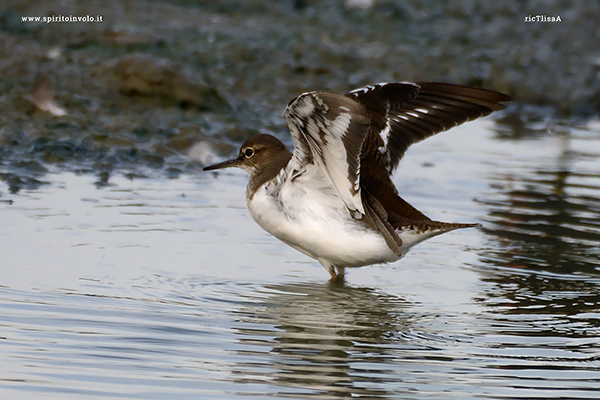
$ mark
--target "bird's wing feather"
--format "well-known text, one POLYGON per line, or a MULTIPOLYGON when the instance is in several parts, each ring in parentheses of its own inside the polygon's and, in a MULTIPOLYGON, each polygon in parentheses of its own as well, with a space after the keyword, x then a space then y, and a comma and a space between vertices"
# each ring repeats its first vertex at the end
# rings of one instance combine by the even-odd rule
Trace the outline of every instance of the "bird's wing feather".
POLYGON ((369 120, 365 110, 360 104, 348 97, 330 93, 319 93, 311 92, 302 95, 291 101, 285 112, 285 117, 293 139, 295 148, 292 160, 300 171, 308 164, 314 164, 321 168, 354 218, 359 218, 366 213, 361 198, 360 176, 361 154, 364 140, 367 134, 369 126, 369 120))
POLYGON ((390 179, 390 175, 396 167, 410 145, 468 121, 473 120, 505 107, 502 103, 510 100, 508 96, 497 92, 465 86, 432 82, 413 83, 383 83, 354 90, 342 96, 330 93, 305 93, 290 102, 284 114, 294 142, 293 162, 300 172, 309 164, 314 164, 322 169, 352 215, 358 219, 366 213, 361 196, 361 188, 365 189, 386 208, 404 218, 415 219, 428 219, 424 215, 405 202, 398 201, 397 193, 390 179))
POLYGON ((370 142, 378 143, 377 147, 365 150, 365 159, 373 158, 373 162, 381 163, 386 162, 388 174, 394 170, 410 145, 461 124, 489 114, 505 107, 502 103, 511 100, 508 96, 494 91, 451 84, 432 82, 420 82, 416 83, 384 83, 353 90, 345 95, 359 102, 368 112, 372 122, 370 142), (384 160, 374 150, 386 156, 384 160))

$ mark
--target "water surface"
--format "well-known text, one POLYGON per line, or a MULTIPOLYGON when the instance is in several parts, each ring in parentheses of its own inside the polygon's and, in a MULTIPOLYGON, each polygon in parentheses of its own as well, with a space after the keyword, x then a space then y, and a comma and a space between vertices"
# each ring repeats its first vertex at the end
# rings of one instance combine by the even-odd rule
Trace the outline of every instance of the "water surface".
POLYGON ((394 180, 405 198, 434 219, 456 222, 480 222, 484 227, 453 232, 417 246, 406 258, 393 264, 349 270, 345 284, 329 285, 327 272, 316 263, 264 233, 249 217, 244 201, 245 173, 231 169, 218 174, 190 172, 175 178, 132 179, 116 172, 107 185, 95 185, 95 176, 56 169, 43 176, 50 184, 12 194, 6 185, 0 186, 0 258, 0 398, 5 399, 44 398, 71 399, 126 398, 137 399, 334 398, 405 399, 525 399, 540 398, 597 399, 600 395, 600 153, 598 121, 549 131, 529 128, 520 133, 488 120, 472 123, 412 147, 394 180))

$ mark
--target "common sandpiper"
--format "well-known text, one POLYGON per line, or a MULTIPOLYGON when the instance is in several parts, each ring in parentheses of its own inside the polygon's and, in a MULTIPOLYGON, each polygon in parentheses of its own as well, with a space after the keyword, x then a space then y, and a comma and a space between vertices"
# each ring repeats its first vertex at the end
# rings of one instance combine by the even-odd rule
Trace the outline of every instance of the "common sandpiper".
POLYGON ((479 88, 436 82, 402 83, 377 84, 354 90, 343 95, 325 92, 308 92, 297 97, 288 104, 284 115, 294 143, 294 153, 290 152, 280 140, 269 134, 259 134, 250 138, 242 145, 237 158, 205 167, 205 171, 231 167, 243 168, 250 175, 245 198, 252 217, 262 228, 293 248, 317 260, 330 274, 333 279, 343 278, 346 268, 393 262, 403 257, 415 244, 440 234, 457 229, 478 226, 473 223, 449 223, 432 220, 400 197, 390 177, 409 146, 443 131, 502 109, 510 98, 504 94, 479 88))

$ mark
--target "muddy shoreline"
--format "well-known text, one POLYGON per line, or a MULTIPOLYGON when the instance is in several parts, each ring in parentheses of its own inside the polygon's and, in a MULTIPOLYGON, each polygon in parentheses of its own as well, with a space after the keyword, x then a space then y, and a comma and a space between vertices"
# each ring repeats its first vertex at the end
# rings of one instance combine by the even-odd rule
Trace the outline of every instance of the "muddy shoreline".
POLYGON ((516 102, 501 117, 515 126, 554 125, 559 121, 594 116, 600 108, 600 81, 598 77, 597 46, 600 41, 600 5, 563 2, 462 2, 441 5, 437 2, 347 1, 321 3, 314 1, 252 1, 232 0, 209 3, 142 1, 45 1, 6 1, 0 8, 0 126, 0 176, 13 192, 42 184, 44 174, 56 167, 97 174, 99 185, 106 184, 115 169, 139 177, 160 173, 175 177, 198 166, 187 155, 197 142, 205 143, 210 154, 229 155, 242 140, 259 131, 288 139, 282 112, 289 99, 307 90, 346 91, 372 82, 436 80, 484 87, 509 94, 516 102), (56 104, 67 115, 53 115, 31 102, 38 74, 46 75, 56 104), (102 22, 60 23, 26 22, 21 18, 59 15, 102 16, 102 22), (527 15, 561 15, 561 22, 524 22, 527 15))

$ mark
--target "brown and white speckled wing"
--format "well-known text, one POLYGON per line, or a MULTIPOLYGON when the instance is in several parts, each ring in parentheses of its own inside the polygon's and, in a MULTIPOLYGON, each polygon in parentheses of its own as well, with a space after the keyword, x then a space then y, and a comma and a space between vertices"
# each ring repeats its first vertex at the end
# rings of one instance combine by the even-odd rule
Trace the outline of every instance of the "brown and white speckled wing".
POLYGON ((285 117, 293 139, 295 147, 292 162, 302 169, 309 163, 317 165, 326 175, 351 214, 356 218, 361 218, 365 213, 361 197, 360 175, 362 149, 364 140, 369 130, 370 120, 364 107, 351 98, 337 94, 312 92, 303 94, 290 102, 285 112, 285 117))
POLYGON ((354 90, 345 95, 354 99, 365 108, 371 122, 362 151, 361 162, 361 186, 381 204, 388 213, 388 221, 397 230, 421 220, 426 224, 430 224, 430 219, 399 196, 391 180, 390 176, 410 145, 423 140, 445 130, 504 108, 503 102, 508 101, 509 97, 503 94, 487 90, 457 85, 431 82, 419 83, 385 83, 354 90))
POLYGON ((372 157, 371 163, 385 164, 389 174, 395 169, 409 146, 448 129, 489 114, 506 106, 502 103, 511 100, 508 96, 494 91, 458 85, 435 82, 420 82, 416 83, 386 83, 369 86, 351 91, 345 95, 355 100, 364 106, 372 122, 369 143, 377 143, 377 147, 366 149, 365 157, 372 157), (386 156, 382 158, 376 151, 386 156))
MULTIPOLYGON (((313 92, 303 94, 290 102, 284 114, 293 138, 295 147, 292 162, 301 170, 308 164, 314 164, 321 168, 352 215, 358 219, 366 218, 380 232, 401 229, 419 222, 430 228, 435 223, 400 197, 390 177, 409 146, 445 130, 504 108, 503 102, 509 101, 509 97, 503 94, 483 89, 435 82, 415 83, 385 83, 354 90, 344 95, 313 92)), ((393 242, 402 245, 393 234, 387 239, 392 249, 393 242)))

